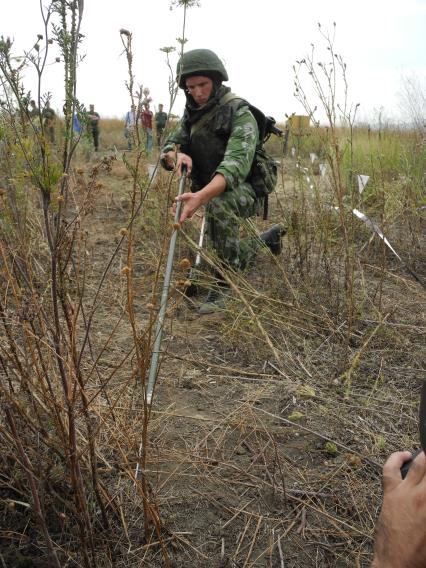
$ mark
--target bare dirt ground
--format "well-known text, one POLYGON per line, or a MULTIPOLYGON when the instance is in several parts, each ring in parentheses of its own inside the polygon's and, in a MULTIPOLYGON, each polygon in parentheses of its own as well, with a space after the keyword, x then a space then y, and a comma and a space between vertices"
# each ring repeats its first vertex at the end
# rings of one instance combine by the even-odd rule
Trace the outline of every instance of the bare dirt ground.
MULTIPOLYGON (((381 466, 391 451, 417 446, 417 406, 420 381, 424 373, 426 321, 423 290, 367 231, 360 230, 357 259, 356 323, 349 332, 334 277, 342 262, 339 257, 332 266, 312 253, 316 243, 298 240, 294 185, 290 164, 285 164, 284 181, 271 199, 269 222, 256 220, 258 230, 283 218, 283 210, 290 228, 282 253, 277 259, 261 249, 256 262, 244 275, 237 277, 225 310, 205 317, 196 313, 201 296, 186 300, 178 283, 187 276, 178 261, 190 254, 184 233, 179 237, 159 374, 150 418, 147 470, 152 502, 161 516, 163 544, 174 568, 256 568, 369 567, 374 528, 381 501, 381 466)), ((86 385, 97 433, 98 470, 101 482, 108 490, 117 521, 109 552, 99 553, 98 566, 167 567, 155 531, 148 543, 144 537, 144 522, 139 470, 136 484, 133 475, 138 463, 144 412, 141 381, 135 370, 135 352, 126 304, 126 246, 109 262, 130 217, 132 177, 117 159, 109 172, 102 167, 89 215, 85 221, 86 241, 81 244, 86 260, 85 297, 83 304, 88 314, 102 275, 104 279, 94 315, 86 371, 92 370, 86 385)), ((167 249, 167 209, 164 205, 169 173, 159 172, 134 228, 133 293, 138 339, 145 346, 162 282, 161 269, 155 293, 153 287, 158 261, 167 249)), ((4 514, 8 546, 1 557, 7 566, 47 566, 27 552, 34 545, 27 533, 27 516, 9 509, 4 514)), ((395 230, 394 243, 423 279, 426 275, 424 252, 414 254, 411 245, 395 230)), ((75 170, 76 202, 83 199, 93 163, 75 170)), ((53 521, 54 540, 74 531, 63 515, 62 526, 53 521)), ((65 476, 59 466, 48 474, 51 487, 65 476)), ((308 225, 302 234, 316 234, 308 225)), ((99 532, 99 547, 105 545, 99 532)))
MULTIPOLYGON (((246 275, 246 296, 272 339, 275 352, 270 348, 248 312, 247 305, 233 293, 225 311, 204 317, 197 314, 198 298, 186 300, 177 286, 172 289, 163 354, 152 410, 148 478, 163 522, 172 565, 179 567, 367 567, 370 563, 374 524, 380 505, 380 476, 382 463, 391 450, 413 447, 417 442, 416 409, 423 357, 426 325, 422 289, 391 259, 383 281, 378 256, 372 245, 360 258, 360 271, 365 287, 364 313, 351 338, 351 373, 342 377, 343 327, 335 325, 326 310, 313 307, 321 302, 322 291, 315 300, 303 287, 297 303, 289 290, 298 288, 298 277, 288 244, 276 262, 262 250, 256 264, 246 275), (376 294, 381 294, 382 318, 373 305, 376 294)), ((140 387, 123 365, 123 372, 114 378, 109 390, 109 404, 104 400, 98 411, 108 425, 101 438, 106 472, 113 470, 115 460, 136 464, 139 445, 137 422, 142 416, 140 387), (121 437, 122 455, 109 455, 107 449, 117 437, 121 437)), ((131 179, 122 166, 115 162, 111 173, 101 178, 104 186, 94 204, 88 241, 93 283, 98 280, 121 230, 128 223, 131 179)), ((94 328, 102 345, 122 317, 119 328, 103 356, 103 366, 113 368, 128 350, 130 331, 123 315, 125 288, 121 270, 125 262, 123 255, 109 273, 94 328)), ((134 299, 141 330, 149 321, 152 277, 162 242, 148 220, 165 214, 155 210, 155 199, 150 213, 138 226, 135 253, 134 299)), ((143 542, 141 510, 134 484, 120 478, 114 482, 116 495, 135 495, 134 509, 125 508, 128 531, 115 546, 124 566, 164 566, 159 549, 143 542)), ((278 190, 278 199, 285 203, 291 193, 290 181, 278 190)), ((270 224, 281 216, 276 197, 272 197, 270 224)), ((176 255, 176 262, 189 253, 182 237, 176 255)), ((185 276, 177 267, 173 282, 185 276)), ((157 184, 168 174, 159 174, 157 184)))

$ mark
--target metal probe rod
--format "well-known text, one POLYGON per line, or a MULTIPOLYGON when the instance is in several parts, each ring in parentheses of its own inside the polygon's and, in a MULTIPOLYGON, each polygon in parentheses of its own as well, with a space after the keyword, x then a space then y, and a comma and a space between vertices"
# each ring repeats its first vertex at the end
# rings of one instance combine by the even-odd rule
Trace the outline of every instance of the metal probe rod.
MULTIPOLYGON (((174 228, 170 242, 162 293, 160 307, 158 315, 155 337, 155 341, 153 347, 147 385, 146 396, 147 404, 150 405, 151 403, 156 380, 160 352, 164 327, 165 314, 167 306, 170 283, 173 267, 173 261, 177 237, 179 229, 174 228)), ((178 197, 184 193, 186 178, 186 168, 182 167, 182 176, 179 184, 178 197)), ((176 208, 174 221, 176 225, 179 221, 182 205, 182 201, 176 202, 176 208)))

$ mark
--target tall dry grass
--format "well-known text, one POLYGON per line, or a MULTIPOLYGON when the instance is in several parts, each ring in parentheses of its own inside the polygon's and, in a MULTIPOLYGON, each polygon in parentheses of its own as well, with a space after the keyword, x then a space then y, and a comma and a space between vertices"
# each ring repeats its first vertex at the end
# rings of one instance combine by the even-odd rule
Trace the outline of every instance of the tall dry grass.
MULTIPOLYGON (((8 107, 1 109, 0 318, 1 475, 0 490, 4 505, 0 556, 6 565, 21 563, 87 566, 129 566, 282 565, 287 557, 299 566, 368 565, 375 514, 380 502, 380 464, 391 449, 416 443, 415 396, 424 353, 423 290, 373 233, 350 214, 355 205, 377 221, 406 262, 424 278, 424 140, 418 133, 365 131, 353 125, 311 129, 301 140, 288 143, 299 150, 294 157, 282 155, 282 145, 271 140, 268 147, 281 160, 281 183, 271 198, 271 220, 243 223, 240 231, 254 234, 273 221, 288 223, 283 255, 275 257, 262 247, 255 264, 242 274, 223 269, 208 245, 201 252, 204 262, 199 278, 205 291, 212 283, 211 270, 221 270, 231 289, 225 310, 214 319, 200 324, 194 312, 198 300, 185 300, 182 283, 187 275, 177 262, 167 317, 161 372, 153 408, 147 408, 145 390, 165 258, 171 231, 169 212, 176 180, 163 171, 150 181, 141 135, 133 152, 126 152, 122 121, 101 119, 101 153, 94 153, 89 139, 76 140, 70 130, 70 112, 58 131, 58 146, 49 145, 43 128, 29 118, 19 76, 7 75, 8 47, 2 46, 0 71, 14 90, 8 107), (371 175, 369 185, 360 197, 355 180, 358 173, 371 175), (319 162, 328 165, 328 175, 319 175, 319 162)), ((67 18, 74 41, 65 47, 67 60, 75 66, 78 6, 58 1, 51 17, 67 18)), ((196 226, 180 231, 176 261, 198 251, 196 226)), ((75 106, 72 68, 66 76, 70 111, 75 106)), ((130 52, 129 35, 123 45, 130 52)))

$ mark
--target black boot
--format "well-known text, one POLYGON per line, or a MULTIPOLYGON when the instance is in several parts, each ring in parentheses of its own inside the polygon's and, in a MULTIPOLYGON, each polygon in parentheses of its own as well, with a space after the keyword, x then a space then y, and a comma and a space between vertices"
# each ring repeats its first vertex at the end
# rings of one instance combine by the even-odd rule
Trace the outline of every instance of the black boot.
POLYGON ((209 291, 206 298, 199 308, 197 312, 201 315, 205 315, 213 313, 217 311, 225 308, 225 300, 226 296, 229 291, 228 285, 222 280, 217 280, 213 287, 209 291))
POLYGON ((260 238, 271 251, 275 255, 281 254, 282 249, 282 245, 281 238, 286 234, 287 230, 282 224, 276 224, 266 231, 260 235, 260 238))

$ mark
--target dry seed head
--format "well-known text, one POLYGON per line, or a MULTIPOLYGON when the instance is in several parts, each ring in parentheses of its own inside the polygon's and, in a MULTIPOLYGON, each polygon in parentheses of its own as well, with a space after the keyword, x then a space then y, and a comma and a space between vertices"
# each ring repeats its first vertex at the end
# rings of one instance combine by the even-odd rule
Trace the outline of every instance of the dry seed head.
POLYGON ((187 279, 184 282, 184 286, 186 287, 190 287, 192 283, 191 280, 187 279))
POLYGON ((80 168, 79 168, 76 170, 77 174, 81 175, 84 174, 84 169, 80 168))
POLYGON ((119 232, 121 236, 127 236, 128 234, 128 230, 125 228, 121 228, 119 232))
POLYGON ((2 196, 6 194, 6 190, 4 188, 0 188, 0 196, 2 196))
POLYGON ((60 62, 60 58, 58 57, 56 57, 55 60, 55 62, 59 63, 60 62))
POLYGON ((186 269, 190 267, 191 265, 191 263, 189 259, 188 258, 184 258, 179 262, 179 265, 182 269, 186 269))
POLYGON ((173 229, 178 230, 181 228, 181 224, 179 223, 174 223, 173 225, 173 229))
POLYGON ((128 266, 124 266, 121 271, 123 275, 124 274, 129 274, 130 272, 130 267, 128 266))
POLYGON ((62 195, 58 195, 57 200, 58 203, 60 203, 64 202, 64 196, 62 195))
POLYGON ((182 279, 179 279, 176 283, 176 285, 180 287, 184 287, 185 286, 186 280, 182 279))
POLYGON ((104 184, 100 182, 98 182, 95 187, 97 188, 95 189, 102 189, 104 186, 104 184))
POLYGON ((156 309, 155 308, 155 305, 153 303, 149 303, 146 305, 147 309, 152 310, 156 309))
POLYGON ((64 172, 62 175, 62 178, 65 179, 69 177, 69 174, 64 172))
POLYGON ((356 455, 352 454, 349 454, 347 457, 347 461, 351 467, 359 467, 362 463, 362 461, 360 457, 356 455))

